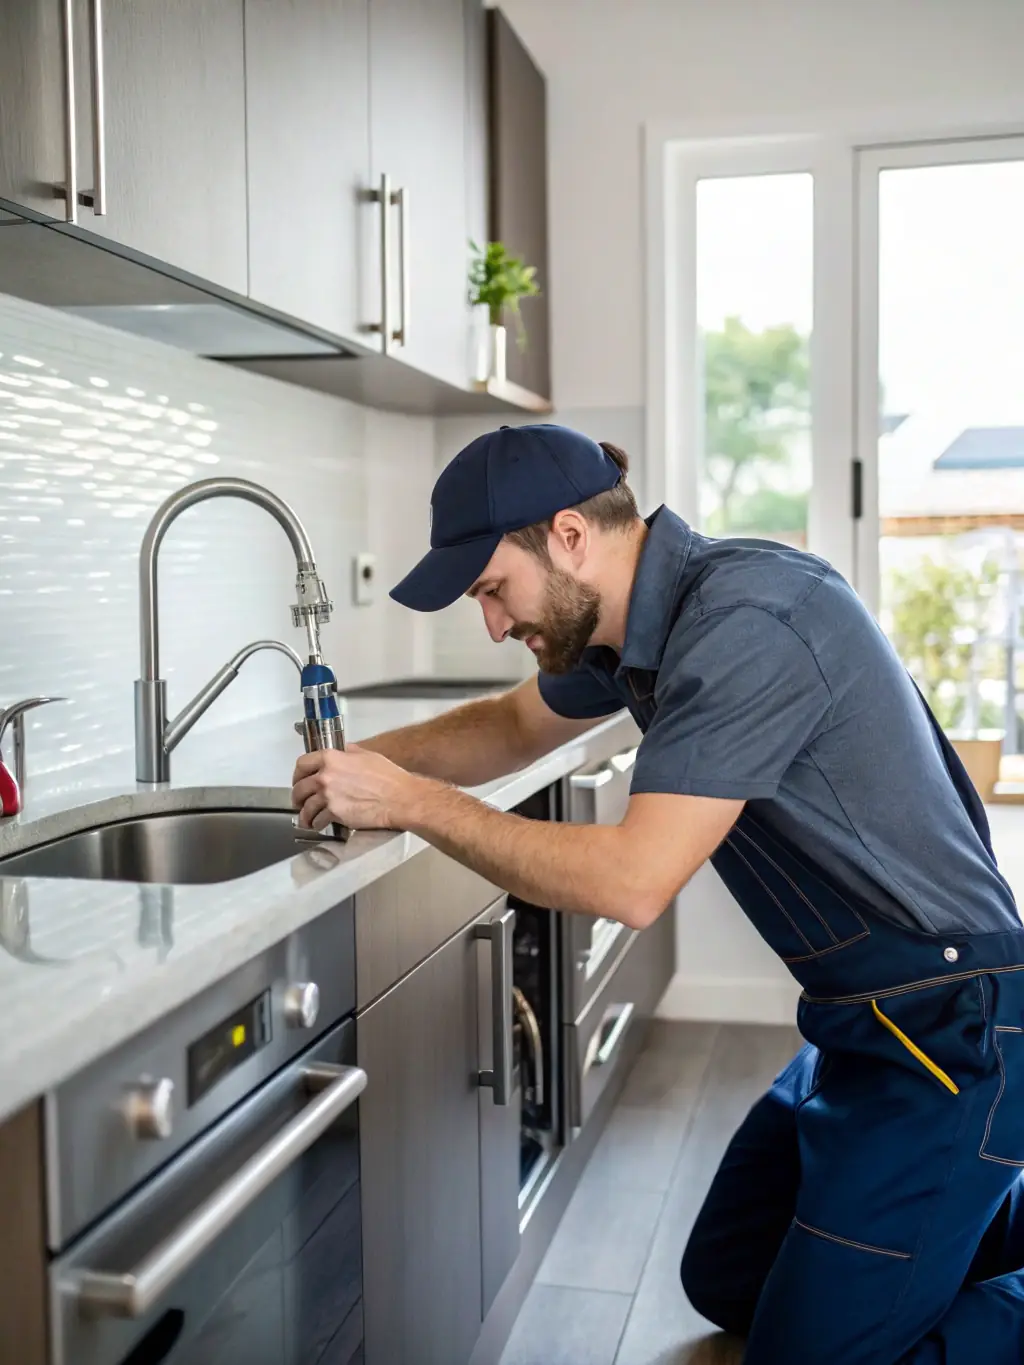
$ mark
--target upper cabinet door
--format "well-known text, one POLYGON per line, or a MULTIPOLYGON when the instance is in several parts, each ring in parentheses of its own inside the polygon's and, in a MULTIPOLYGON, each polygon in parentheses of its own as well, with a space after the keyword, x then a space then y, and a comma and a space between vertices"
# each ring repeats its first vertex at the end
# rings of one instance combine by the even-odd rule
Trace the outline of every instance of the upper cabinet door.
POLYGON ((105 215, 83 207, 78 215, 81 227, 243 294, 248 291, 243 0, 94 0, 93 6, 78 0, 75 6, 79 179, 88 200, 105 178, 105 215), (92 13, 100 16, 100 45, 89 24, 92 13), (97 50, 102 53, 101 79, 95 82, 97 50), (96 174, 105 163, 105 176, 96 174))
POLYGON ((0 0, 0 197, 62 220, 66 215, 65 203, 55 197, 55 190, 67 181, 70 145, 67 134, 69 70, 64 34, 67 16, 62 0, 0 0))
POLYGON ((377 214, 366 200, 370 171, 368 0, 245 0, 245 32, 248 156, 250 297, 341 336, 374 345, 365 325, 374 320, 380 307, 377 214))
POLYGON ((489 13, 491 116, 491 238, 504 242, 510 251, 535 267, 542 295, 522 301, 522 316, 527 335, 525 348, 510 343, 508 350, 508 378, 538 396, 551 398, 549 341, 546 80, 501 11, 492 8, 489 13))
POLYGON ((377 209, 391 215, 388 256, 390 353, 413 366, 464 388, 470 369, 470 322, 467 301, 468 248, 467 181, 467 111, 466 4, 478 4, 478 0, 370 0, 370 69, 372 162, 375 187, 387 175, 393 202, 377 209), (403 251, 407 286, 402 290, 403 251))

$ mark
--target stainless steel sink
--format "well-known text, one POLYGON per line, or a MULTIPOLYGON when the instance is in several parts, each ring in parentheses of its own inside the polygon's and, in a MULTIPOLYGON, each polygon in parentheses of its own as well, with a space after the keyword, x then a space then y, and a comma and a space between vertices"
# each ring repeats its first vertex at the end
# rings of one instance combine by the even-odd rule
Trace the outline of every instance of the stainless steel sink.
POLYGON ((134 818, 81 831, 0 859, 0 876, 31 876, 172 884, 209 884, 233 880, 292 857, 308 846, 298 840, 289 812, 249 810, 213 810, 183 812, 134 818))

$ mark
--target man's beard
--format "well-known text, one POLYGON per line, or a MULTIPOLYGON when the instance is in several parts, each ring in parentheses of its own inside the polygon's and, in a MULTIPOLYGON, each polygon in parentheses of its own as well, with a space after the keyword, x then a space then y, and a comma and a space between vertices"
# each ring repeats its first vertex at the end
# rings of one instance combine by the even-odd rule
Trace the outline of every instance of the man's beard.
POLYGON ((552 567, 547 581, 543 614, 537 622, 519 624, 512 632, 514 638, 521 641, 538 634, 543 641, 536 654, 541 671, 553 674, 564 674, 572 671, 578 664, 598 624, 601 600, 597 591, 566 572, 552 567))

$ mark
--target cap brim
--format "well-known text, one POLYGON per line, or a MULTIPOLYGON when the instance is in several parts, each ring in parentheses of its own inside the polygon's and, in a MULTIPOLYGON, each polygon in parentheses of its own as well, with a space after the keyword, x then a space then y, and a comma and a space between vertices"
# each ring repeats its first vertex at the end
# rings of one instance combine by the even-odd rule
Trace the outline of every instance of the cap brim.
POLYGON ((419 612, 432 612, 446 608, 467 592, 486 567, 502 538, 500 533, 478 538, 458 545, 431 549, 404 579, 391 590, 390 597, 402 605, 419 612))

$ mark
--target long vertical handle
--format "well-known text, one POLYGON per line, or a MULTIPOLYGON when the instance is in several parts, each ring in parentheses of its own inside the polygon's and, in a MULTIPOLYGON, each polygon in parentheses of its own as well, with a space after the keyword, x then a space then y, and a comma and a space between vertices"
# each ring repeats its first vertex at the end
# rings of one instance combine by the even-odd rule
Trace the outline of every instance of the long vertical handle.
POLYGON ((392 333, 392 339, 401 346, 408 346, 409 335, 410 285, 409 190, 403 185, 393 192, 391 201, 399 210, 399 288, 401 305, 400 324, 392 333))
POLYGON ((78 196, 77 137, 74 69, 74 0, 61 0, 62 28, 62 48, 64 68, 64 106, 65 174, 64 185, 54 186, 54 196, 65 201, 65 223, 77 224, 78 196))
POLYGON ((106 145, 105 84, 102 0, 90 0, 92 103, 93 190, 82 193, 80 200, 83 205, 91 207, 95 216, 106 215, 106 145))
POLYGON ((516 910, 507 907, 503 913, 485 924, 477 926, 476 937, 489 940, 491 949, 492 1003, 492 1069, 478 1072, 479 1086, 492 1089, 493 1104, 500 1106, 509 1105, 514 1088, 513 1065, 513 940, 516 910))
POLYGON ((380 232, 379 239, 380 261, 380 322, 369 324, 368 331, 382 335, 382 350, 385 355, 389 353, 393 335, 390 323, 390 264, 391 242, 391 213, 392 195, 389 175, 381 174, 379 189, 368 191, 367 198, 380 206, 380 232))

